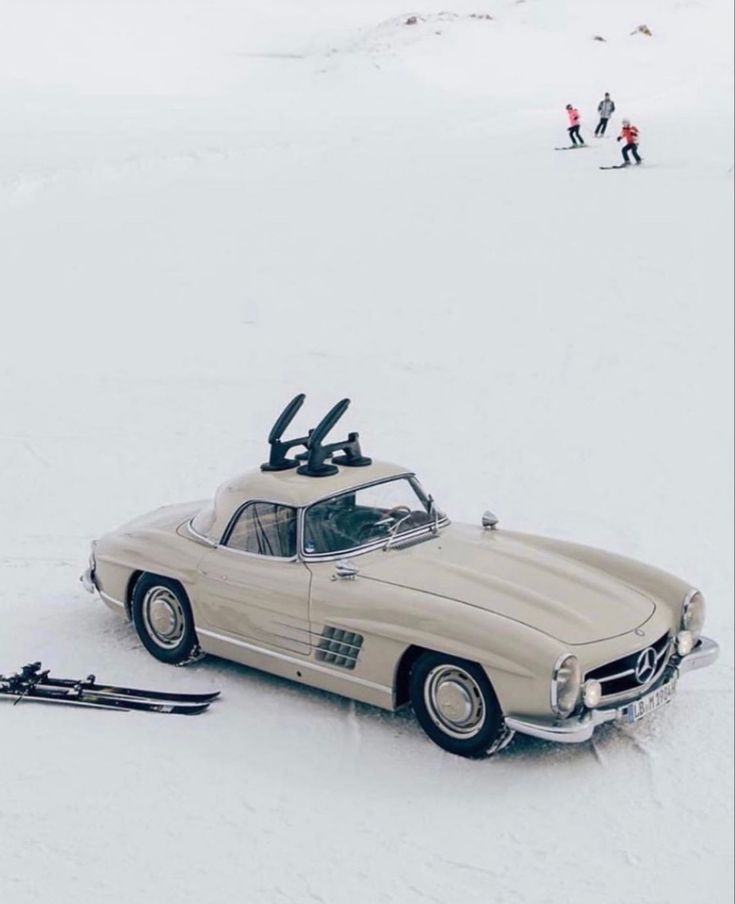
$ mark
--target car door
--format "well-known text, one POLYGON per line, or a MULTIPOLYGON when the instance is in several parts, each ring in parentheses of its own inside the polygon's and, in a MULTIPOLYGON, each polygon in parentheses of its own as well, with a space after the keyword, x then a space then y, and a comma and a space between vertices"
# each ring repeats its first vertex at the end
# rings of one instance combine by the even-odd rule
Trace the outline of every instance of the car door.
POLYGON ((200 573, 199 602, 208 628, 225 636, 246 641, 255 645, 308 656, 311 648, 308 617, 310 572, 296 556, 296 509, 264 501, 254 501, 246 504, 238 512, 219 546, 205 554, 197 567, 200 573))
POLYGON ((411 627, 406 623, 410 609, 403 588, 382 583, 363 576, 362 569, 369 573, 373 562, 377 563, 384 553, 376 551, 347 560, 355 569, 354 575, 344 571, 345 562, 326 562, 308 561, 308 567, 312 574, 310 609, 313 650, 312 659, 322 671, 328 671, 339 684, 323 685, 329 688, 381 706, 392 707, 393 685, 397 665, 412 636, 411 627), (358 686, 351 690, 345 690, 351 684, 358 686))
POLYGON ((414 594, 406 591, 398 581, 386 582, 380 580, 380 570, 386 560, 406 553, 395 548, 386 553, 391 530, 409 522, 425 527, 430 515, 410 482, 402 479, 347 491, 318 501, 305 510, 303 522, 303 549, 305 561, 312 574, 309 609, 314 660, 344 682, 355 682, 384 700, 391 698, 393 679, 398 661, 416 633, 414 594))

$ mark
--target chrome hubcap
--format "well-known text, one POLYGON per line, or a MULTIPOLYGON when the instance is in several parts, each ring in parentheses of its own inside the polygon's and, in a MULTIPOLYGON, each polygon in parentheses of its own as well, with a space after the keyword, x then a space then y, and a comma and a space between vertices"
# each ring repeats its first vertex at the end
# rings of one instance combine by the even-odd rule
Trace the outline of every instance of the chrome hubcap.
POLYGON ((174 593, 166 587, 152 587, 145 595, 142 608, 144 621, 147 632, 151 639, 159 646, 164 649, 173 649, 181 642, 185 628, 185 615, 180 602, 174 593))
POLYGON ((438 687, 436 693, 436 704, 441 714, 450 721, 456 724, 464 724, 472 713, 472 700, 468 691, 462 684, 453 680, 446 680, 438 687))
POLYGON ((456 738, 465 739, 475 736, 481 729, 485 721, 485 705, 480 687, 471 675, 460 667, 452 665, 442 665, 433 669, 427 677, 424 688, 424 701, 433 720, 446 734, 456 738))

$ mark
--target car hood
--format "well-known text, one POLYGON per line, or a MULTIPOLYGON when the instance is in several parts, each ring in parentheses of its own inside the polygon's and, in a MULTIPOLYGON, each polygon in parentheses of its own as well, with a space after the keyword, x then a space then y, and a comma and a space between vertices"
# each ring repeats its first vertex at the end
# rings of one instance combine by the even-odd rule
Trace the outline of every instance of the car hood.
POLYGON ((486 610, 521 622, 569 644, 585 644, 621 635, 634 630, 651 618, 657 606, 651 597, 604 570, 584 563, 563 552, 546 550, 535 545, 533 537, 499 531, 485 531, 453 524, 435 538, 410 546, 369 555, 360 564, 360 577, 409 588, 486 610))

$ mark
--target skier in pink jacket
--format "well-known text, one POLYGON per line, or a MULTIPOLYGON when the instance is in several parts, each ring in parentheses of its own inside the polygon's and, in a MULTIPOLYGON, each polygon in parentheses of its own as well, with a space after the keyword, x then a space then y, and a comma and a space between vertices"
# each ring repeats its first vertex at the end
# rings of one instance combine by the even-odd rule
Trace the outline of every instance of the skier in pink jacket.
POLYGON ((573 146, 583 146, 585 143, 580 133, 580 129, 581 119, 579 111, 571 104, 567 104, 566 107, 569 119, 569 127, 568 132, 573 146))

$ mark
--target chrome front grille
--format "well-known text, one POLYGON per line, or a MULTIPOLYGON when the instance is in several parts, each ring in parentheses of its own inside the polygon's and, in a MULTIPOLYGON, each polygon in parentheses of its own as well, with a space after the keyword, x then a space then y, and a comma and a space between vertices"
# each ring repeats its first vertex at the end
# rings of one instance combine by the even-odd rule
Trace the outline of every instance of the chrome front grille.
POLYGON ((342 667, 350 670, 355 668, 364 639, 362 635, 326 625, 323 631, 316 650, 316 660, 342 667))
POLYGON ((603 699, 641 689, 653 683, 661 674, 666 665, 672 648, 670 633, 665 633, 646 649, 630 654, 589 671, 586 675, 586 679, 595 679, 601 683, 603 699), (649 649, 653 651, 642 661, 642 657, 649 649))

